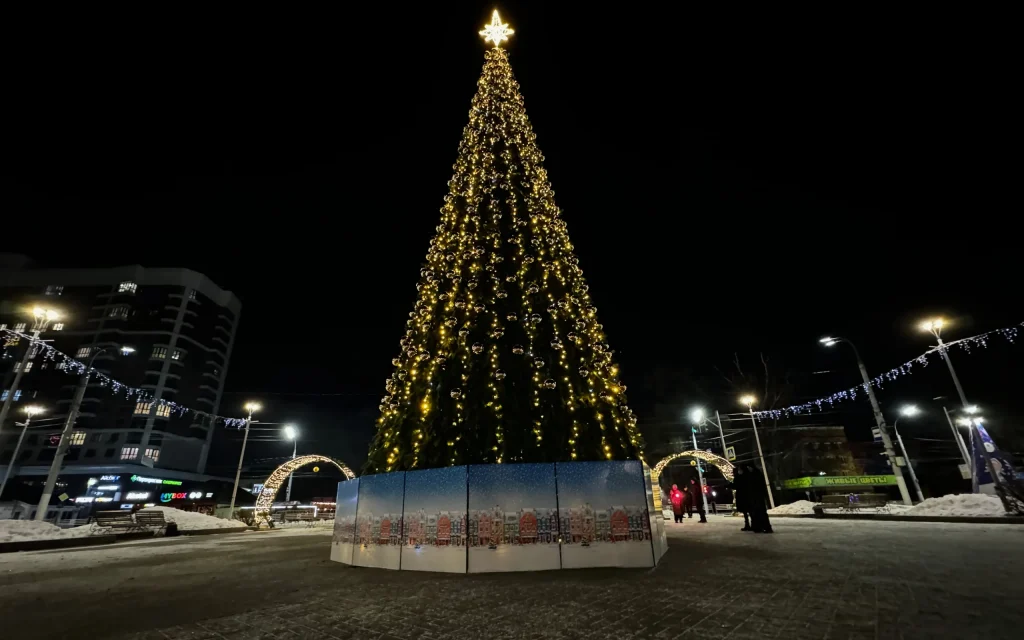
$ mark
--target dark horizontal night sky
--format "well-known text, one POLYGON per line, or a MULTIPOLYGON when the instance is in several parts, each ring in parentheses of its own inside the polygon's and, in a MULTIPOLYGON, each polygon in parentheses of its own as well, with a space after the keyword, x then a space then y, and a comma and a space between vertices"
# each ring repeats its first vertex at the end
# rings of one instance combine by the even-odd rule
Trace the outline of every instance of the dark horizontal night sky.
MULTIPOLYGON (((956 320, 950 339, 1024 321, 1020 299, 1019 234, 1004 226, 1008 172, 993 149, 1006 139, 999 103, 966 25, 937 24, 937 17, 831 9, 702 15, 685 8, 630 4, 608 13, 594 5, 504 2, 501 16, 517 30, 508 48, 554 187, 641 424, 657 430, 655 405, 701 403, 736 410, 714 367, 727 368, 734 352, 755 362, 761 351, 802 378, 798 400, 856 384, 853 361, 817 347, 819 336, 836 331, 856 341, 873 371, 893 366, 922 352, 930 342, 912 327, 925 314, 942 313, 956 320)), ((181 266, 201 271, 243 299, 243 312, 222 413, 234 415, 249 392, 265 399, 267 421, 294 419, 310 424, 310 447, 361 464, 385 378, 415 292, 416 275, 435 225, 484 55, 479 35, 493 4, 436 2, 403 9, 383 4, 324 15, 270 13, 83 16, 80 22, 45 26, 16 63, 16 94, 27 109, 16 125, 12 170, 3 177, 5 209, 24 233, 4 233, 3 245, 55 266, 181 266)), ((959 358, 971 399, 1010 411, 1011 396, 1024 380, 1000 338, 987 353, 959 358)), ((921 400, 954 392, 938 367, 905 386, 907 396, 921 400)), ((892 384, 881 398, 888 406, 903 398, 892 384)), ((842 418, 867 425, 870 412, 842 418)), ((265 444, 267 456, 283 445, 265 444)))

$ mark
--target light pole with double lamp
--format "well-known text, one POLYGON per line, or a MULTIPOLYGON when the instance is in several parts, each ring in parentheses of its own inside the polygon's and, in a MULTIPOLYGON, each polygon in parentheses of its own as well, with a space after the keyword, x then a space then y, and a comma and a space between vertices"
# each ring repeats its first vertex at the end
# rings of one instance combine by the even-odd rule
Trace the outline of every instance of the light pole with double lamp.
POLYGON ((904 458, 917 494, 919 501, 924 502, 924 497, 911 460, 899 433, 897 427, 900 418, 905 417, 912 417, 920 413, 919 409, 913 405, 906 405, 900 408, 900 416, 893 422, 893 429, 904 458))

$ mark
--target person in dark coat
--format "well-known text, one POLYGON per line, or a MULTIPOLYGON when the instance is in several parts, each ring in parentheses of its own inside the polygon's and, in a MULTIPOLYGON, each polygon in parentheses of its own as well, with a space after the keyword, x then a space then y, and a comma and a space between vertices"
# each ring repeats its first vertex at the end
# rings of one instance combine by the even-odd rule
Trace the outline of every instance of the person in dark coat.
MULTIPOLYGON (((704 502, 701 487, 695 480, 691 478, 690 483, 691 483, 690 488, 691 498, 694 502, 694 506, 698 511, 700 519, 700 523, 707 523, 706 514, 704 507, 704 502)), ((690 516, 692 519, 692 512, 690 516)))
POLYGON ((741 531, 753 531, 750 525, 749 504, 750 491, 747 485, 750 477, 743 466, 737 465, 734 470, 733 490, 736 508, 739 512, 743 513, 744 521, 744 525, 741 531))
POLYGON ((749 476, 748 482, 752 485, 750 490, 751 498, 751 524, 752 530, 756 533, 774 533, 767 513, 768 505, 768 489, 764 483, 757 481, 762 474, 752 465, 748 465, 747 472, 749 476))
POLYGON ((683 518, 683 509, 684 495, 682 491, 680 491, 677 485, 673 483, 670 495, 670 500, 676 524, 677 523, 681 523, 683 518))

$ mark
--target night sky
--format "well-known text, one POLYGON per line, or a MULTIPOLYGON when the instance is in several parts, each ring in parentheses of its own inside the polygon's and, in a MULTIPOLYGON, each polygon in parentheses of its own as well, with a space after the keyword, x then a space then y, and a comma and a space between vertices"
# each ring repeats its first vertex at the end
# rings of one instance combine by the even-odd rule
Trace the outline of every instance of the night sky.
MULTIPOLYGON (((859 382, 851 353, 819 348, 818 337, 834 332, 856 341, 872 373, 922 353, 932 342, 914 326, 924 316, 939 312, 956 323, 946 334, 951 340, 1022 321, 1018 235, 1004 225, 1002 186, 1011 177, 988 146, 1001 140, 999 100, 986 87, 994 68, 976 64, 981 53, 955 28, 917 14, 803 12, 699 14, 687 8, 632 4, 607 12, 594 5, 502 2, 502 17, 516 29, 508 50, 586 278, 648 441, 663 441, 679 429, 669 417, 695 403, 736 412, 735 391, 725 381, 735 352, 747 370, 759 367, 759 353, 798 382, 790 401, 808 400, 859 382)), ((0 183, 21 234, 4 233, 3 248, 29 254, 47 266, 188 266, 241 297, 243 310, 221 414, 238 415, 249 396, 263 399, 267 422, 296 421, 304 430, 300 451, 337 455, 358 469, 365 457, 375 413, 415 291, 417 273, 431 239, 483 60, 484 44, 477 34, 494 6, 489 3, 430 3, 408 8, 379 4, 327 15, 263 13, 90 16, 44 28, 14 67, 26 114, 16 122, 15 162, 0 183)), ((986 352, 954 357, 969 398, 987 408, 996 438, 1019 424, 1011 399, 1021 385, 1020 350, 997 337, 986 352)), ((920 422, 942 433, 933 406, 958 404, 939 362, 927 371, 888 386, 880 398, 888 412, 905 399, 930 411, 920 422)), ((835 416, 854 438, 870 436, 867 403, 835 416)), ((222 438, 210 466, 230 468, 238 444, 222 438)), ((258 442, 252 455, 271 459, 291 453, 287 443, 258 442)))

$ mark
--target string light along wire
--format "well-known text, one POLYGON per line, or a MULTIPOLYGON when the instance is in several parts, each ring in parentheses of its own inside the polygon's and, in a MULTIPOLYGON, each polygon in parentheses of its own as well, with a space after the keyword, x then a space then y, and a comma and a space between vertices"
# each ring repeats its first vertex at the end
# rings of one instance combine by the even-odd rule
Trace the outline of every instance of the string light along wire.
MULTIPOLYGON (((942 350, 948 351, 957 346, 970 355, 972 347, 988 348, 988 339, 997 336, 1001 336, 1011 343, 1015 342, 1018 330, 1024 323, 1015 326, 993 330, 982 334, 945 343, 942 348, 936 346, 923 354, 869 380, 872 387, 881 389, 885 382, 895 381, 899 377, 911 374, 915 366, 926 367, 930 363, 929 359, 937 354, 941 355, 942 350)), ((867 391, 867 384, 863 383, 854 387, 808 402, 779 409, 773 409, 753 412, 753 416, 758 420, 775 419, 825 410, 840 402, 856 399, 858 394, 867 391)))
POLYGON ((67 355, 41 339, 35 339, 30 335, 4 328, 4 347, 12 346, 22 339, 28 340, 30 349, 34 348, 41 352, 44 360, 55 362, 57 370, 63 370, 65 374, 75 374, 80 376, 91 370, 93 377, 104 387, 108 387, 115 395, 124 394, 126 398, 135 398, 137 402, 154 402, 159 406, 166 406, 173 415, 184 416, 189 414, 202 418, 210 418, 213 422, 222 421, 226 426, 238 428, 245 426, 246 418, 229 418, 194 409, 166 399, 153 400, 152 396, 142 389, 125 384, 67 355))

